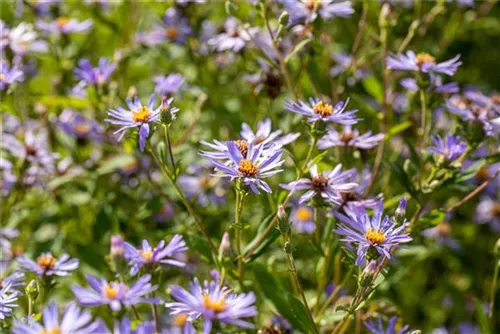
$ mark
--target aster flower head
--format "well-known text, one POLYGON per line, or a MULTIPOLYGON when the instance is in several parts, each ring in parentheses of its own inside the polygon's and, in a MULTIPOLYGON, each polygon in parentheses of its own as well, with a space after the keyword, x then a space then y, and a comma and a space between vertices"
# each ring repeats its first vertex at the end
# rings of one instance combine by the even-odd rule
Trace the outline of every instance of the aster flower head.
POLYGON ((11 290, 12 286, 12 283, 7 283, 3 285, 0 291, 0 320, 4 320, 7 317, 11 316, 12 309, 16 308, 19 304, 16 304, 18 298, 19 292, 11 290))
POLYGON ((157 122, 160 118, 160 107, 154 108, 155 97, 152 93, 147 106, 142 104, 137 96, 133 101, 129 99, 126 100, 129 110, 127 110, 119 106, 115 109, 109 109, 108 114, 111 118, 106 119, 105 121, 121 127, 113 134, 119 134, 118 140, 121 140, 128 129, 133 128, 137 128, 139 133, 139 145, 141 152, 144 151, 146 141, 150 133, 150 124, 157 122))
POLYGON ((171 265, 180 267, 184 267, 185 263, 171 258, 176 254, 184 252, 188 249, 182 236, 177 234, 173 236, 170 242, 166 244, 165 240, 160 241, 157 247, 152 248, 147 240, 143 240, 141 248, 137 249, 129 243, 124 242, 125 256, 129 261, 129 265, 131 266, 130 275, 135 276, 143 266, 160 265, 171 265))
POLYGON ((80 140, 83 139, 88 139, 96 141, 101 141, 103 138, 103 130, 101 126, 95 120, 86 118, 80 113, 74 111, 70 109, 64 109, 59 118, 59 123, 62 130, 68 135, 80 140))
POLYGON ((451 235, 452 230, 452 226, 447 222, 445 221, 434 227, 422 231, 421 235, 427 238, 434 239, 438 244, 443 245, 451 249, 456 250, 460 249, 460 243, 454 239, 451 235))
POLYGON ((290 218, 292 229, 298 233, 305 233, 310 234, 315 231, 316 227, 314 220, 314 212, 313 208, 305 205, 296 205, 293 209, 290 215, 290 218))
POLYGON ((59 17, 54 21, 48 22, 41 20, 37 21, 37 26, 40 30, 45 32, 49 34, 62 34, 79 33, 83 33, 89 30, 93 26, 93 22, 89 19, 82 21, 66 17, 59 17))
POLYGON ((207 41, 208 45, 217 51, 222 52, 222 51, 231 50, 234 52, 238 52, 244 48, 247 43, 251 40, 251 36, 256 34, 259 28, 242 29, 239 25, 237 20, 233 17, 228 17, 224 24, 224 32, 217 35, 207 41))
POLYGON ((226 202, 226 192, 228 183, 227 180, 216 179, 210 176, 212 170, 212 166, 207 160, 199 164, 194 164, 188 167, 187 172, 189 174, 182 175, 178 177, 178 183, 188 198, 196 198, 198 203, 204 206, 210 205, 220 205, 226 202))
POLYGON ((276 150, 272 149, 267 152, 264 151, 264 145, 259 145, 249 144, 247 153, 244 157, 239 148, 235 142, 232 141, 227 143, 227 157, 230 161, 230 165, 226 165, 214 159, 209 159, 214 166, 216 171, 221 171, 223 174, 214 174, 214 176, 227 177, 232 180, 237 179, 242 181, 244 185, 248 186, 254 193, 258 194, 260 189, 271 194, 272 191, 268 184, 262 179, 272 176, 282 171, 282 169, 276 169, 284 163, 284 160, 280 160, 283 151, 279 149, 276 150))
POLYGON ((401 54, 390 57, 387 58, 386 63, 388 69, 404 71, 408 71, 428 73, 441 73, 450 76, 454 75, 458 68, 463 63, 459 60, 460 54, 447 61, 441 63, 437 63, 434 57, 427 53, 422 53, 416 54, 412 51, 407 51, 406 55, 401 54))
POLYGON ((0 227, 0 246, 5 248, 9 248, 11 244, 11 239, 17 238, 19 236, 19 232, 20 231, 15 228, 5 227, 0 227))
POLYGON ((467 143, 463 141, 460 136, 448 135, 444 139, 444 141, 442 137, 438 136, 431 137, 432 141, 434 142, 435 146, 429 147, 428 150, 432 152, 440 155, 444 157, 447 161, 452 162, 458 158, 467 151, 467 143))
POLYGON ((24 74, 22 70, 15 65, 14 64, 11 68, 8 63, 5 59, 1 58, 0 61, 0 91, 4 90, 8 87, 17 82, 22 82, 24 74))
POLYGON ((60 318, 59 317, 58 309, 56 304, 53 300, 49 305, 44 308, 42 313, 43 323, 30 319, 27 323, 17 320, 14 323, 12 331, 13 334, 28 334, 51 333, 72 333, 76 334, 93 333, 104 333, 108 332, 104 324, 100 319, 94 321, 92 314, 88 311, 82 310, 74 303, 70 303, 60 318))
POLYGON ((360 207, 348 208, 344 208, 345 214, 337 212, 334 214, 340 221, 338 228, 333 231, 344 237, 342 241, 353 243, 358 247, 356 265, 363 265, 366 260, 371 260, 376 259, 381 255, 391 259, 390 251, 392 247, 397 247, 402 243, 410 242, 413 239, 405 232, 408 222, 398 225, 388 216, 382 217, 383 213, 383 205, 381 201, 375 208, 371 219, 364 208, 360 207))
POLYGON ((336 17, 350 17, 354 12, 351 1, 338 2, 333 0, 292 0, 294 1, 285 0, 283 2, 287 11, 290 15, 289 20, 289 26, 301 23, 306 23, 314 21, 318 16, 318 15, 324 19, 330 19, 336 17))
MULTIPOLYGON (((25 276, 26 278, 25 273, 17 271, 16 271, 11 274, 3 278, 0 276, 0 288, 2 288, 6 286, 6 285, 10 285, 13 292, 17 292, 20 295, 22 295, 22 292, 15 290, 22 287, 26 284, 24 282, 25 276)), ((1 266, 0 267, 0 275, 1 275, 5 274, 6 269, 1 266)))
POLYGON ((344 127, 343 132, 339 132, 333 128, 330 129, 325 136, 318 141, 317 147, 320 149, 326 149, 337 146, 350 147, 355 147, 359 149, 370 149, 378 145, 379 142, 384 138, 384 134, 373 135, 371 131, 369 131, 361 135, 357 129, 353 129, 348 125, 344 127))
POLYGON ((300 135, 300 133, 293 133, 281 136, 282 132, 281 130, 272 131, 272 126, 270 118, 266 118, 262 121, 258 122, 257 130, 255 133, 247 123, 242 123, 242 129, 240 135, 242 139, 249 143, 251 142, 256 145, 261 144, 269 148, 273 144, 275 148, 284 146, 289 144, 295 141, 300 135))
POLYGON ((150 283, 151 275, 147 274, 138 279, 134 284, 130 286, 121 282, 108 282, 107 280, 98 278, 90 275, 86 275, 86 279, 90 286, 90 290, 77 285, 72 286, 72 290, 78 301, 81 305, 93 307, 93 306, 108 305, 114 311, 119 311, 123 305, 135 305, 139 303, 159 303, 159 299, 149 298, 145 298, 144 296, 156 290, 158 286, 154 286, 150 283))
POLYGON ((500 232, 500 202, 497 198, 488 196, 482 196, 479 203, 476 208, 475 219, 477 223, 482 224, 489 224, 492 230, 496 232, 500 232))
POLYGON ((78 63, 79 67, 74 70, 75 74, 89 85, 102 85, 108 82, 112 73, 113 73, 116 68, 116 64, 112 63, 109 59, 105 57, 100 57, 97 67, 93 67, 88 59, 81 59, 78 63))
POLYGON ((10 47, 13 52, 19 55, 23 55, 29 52, 46 52, 48 49, 47 42, 38 39, 38 34, 34 30, 32 24, 22 22, 16 27, 11 29, 8 33, 8 42, 10 47))
POLYGON ((241 319, 257 316, 257 310, 254 304, 256 299, 254 292, 238 294, 232 292, 226 287, 221 286, 218 282, 213 281, 209 282, 205 281, 203 287, 196 277, 190 285, 190 292, 179 286, 171 286, 171 293, 176 302, 168 303, 165 306, 171 310, 170 314, 174 315, 183 314, 188 315, 193 318, 203 318, 204 322, 202 332, 206 334, 210 333, 214 322, 218 322, 245 328, 254 328, 253 325, 241 319))
POLYGON ((154 322, 150 321, 143 321, 137 326, 133 330, 133 325, 128 317, 124 317, 119 321, 115 320, 112 334, 147 334, 155 332, 155 326, 154 322))
POLYGON ((79 259, 70 258, 69 255, 65 254, 62 255, 58 258, 54 256, 49 252, 46 253, 43 253, 36 258, 36 262, 30 259, 24 255, 16 259, 21 267, 22 271, 35 273, 38 277, 45 276, 67 276, 73 271, 77 269, 79 265, 79 259))
POLYGON ((347 125, 351 125, 357 123, 359 119, 354 116, 358 110, 357 109, 351 110, 345 110, 349 101, 341 101, 333 106, 318 98, 309 98, 309 105, 300 99, 297 103, 290 99, 285 102, 285 108, 290 111, 308 116, 308 122, 313 122, 320 121, 337 123, 347 125))
POLYGON ((163 18, 163 22, 155 27, 150 32, 140 33, 136 37, 139 42, 149 46, 157 45, 161 43, 170 42, 178 44, 184 44, 193 31, 186 18, 179 9, 175 7, 167 9, 163 18))
POLYGON ((180 89, 184 82, 184 77, 178 73, 172 73, 166 76, 157 76, 152 79, 156 83, 155 89, 155 93, 164 96, 173 93, 177 93, 180 89))
POLYGON ((359 184, 350 181, 355 171, 354 169, 342 171, 342 165, 338 164, 335 168, 328 172, 318 173, 317 165, 311 166, 309 170, 310 174, 310 178, 302 178, 288 184, 280 184, 281 187, 290 191, 303 190, 308 190, 299 198, 299 205, 312 199, 316 196, 319 196, 327 201, 340 205, 339 199, 339 193, 350 191, 357 187, 359 184))
POLYGON ((392 317, 389 321, 387 325, 387 328, 384 328, 381 318, 377 318, 377 323, 376 323, 372 320, 369 321, 364 323, 365 327, 373 334, 405 334, 410 333, 409 329, 408 331, 409 325, 407 325, 403 326, 400 330, 396 331, 396 325, 397 319, 396 317, 392 317))

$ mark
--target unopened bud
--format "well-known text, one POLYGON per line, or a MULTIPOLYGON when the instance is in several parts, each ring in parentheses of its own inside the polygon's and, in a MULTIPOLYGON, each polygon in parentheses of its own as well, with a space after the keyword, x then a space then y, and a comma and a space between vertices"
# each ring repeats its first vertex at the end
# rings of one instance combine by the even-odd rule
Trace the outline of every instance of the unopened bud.
POLYGON ((400 201, 398 207, 395 212, 394 219, 395 222, 400 225, 404 223, 406 214, 407 199, 404 196, 400 201))
POLYGON ((225 9, 227 14, 230 15, 234 15, 234 14, 238 8, 232 1, 229 0, 225 2, 225 9))
POLYGON ((285 11, 280 15, 278 20, 280 25, 286 26, 288 24, 289 20, 289 13, 286 11, 285 11))
POLYGON ((377 268, 377 262, 373 260, 369 262, 369 263, 364 269, 360 276, 359 283, 360 286, 365 287, 369 286, 372 282, 374 278, 377 268))
POLYGON ((175 118, 174 114, 171 113, 171 108, 170 104, 172 101, 172 97, 171 99, 167 99, 167 97, 163 95, 162 100, 160 107, 160 120, 163 124, 168 125, 172 122, 175 118))
POLYGON ((279 205, 278 211, 277 213, 278 225, 278 229, 282 235, 288 235, 290 232, 290 223, 289 218, 285 210, 283 205, 279 205))
POLYGON ((123 238, 119 235, 112 235, 111 238, 110 256, 113 258, 123 257, 124 251, 124 243, 123 238))
POLYGON ((130 86, 128 90, 127 95, 128 98, 132 98, 137 95, 137 90, 135 86, 130 86))
POLYGON ((284 245, 284 249, 285 253, 289 254, 292 253, 293 249, 292 245, 290 241, 286 241, 284 245))
POLYGON ((221 242, 219 246, 219 257, 222 258, 226 257, 230 257, 232 253, 231 243, 230 242, 229 233, 227 232, 226 231, 223 235, 221 242))
POLYGON ((384 3, 381 9, 379 19, 379 26, 384 27, 382 26, 387 26, 387 19, 390 13, 390 4, 386 3, 384 3))
POLYGON ((39 287, 36 281, 37 280, 31 280, 25 289, 26 295, 32 300, 36 300, 38 296, 39 292, 39 287))
POLYGON ((494 255, 498 258, 500 259, 500 238, 499 238, 496 243, 494 247, 494 255))

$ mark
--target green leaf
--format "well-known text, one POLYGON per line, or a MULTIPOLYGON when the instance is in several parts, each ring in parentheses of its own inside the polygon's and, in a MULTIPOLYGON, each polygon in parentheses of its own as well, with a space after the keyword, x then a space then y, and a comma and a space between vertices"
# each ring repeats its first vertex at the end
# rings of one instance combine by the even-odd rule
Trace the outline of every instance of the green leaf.
POLYGON ((307 311, 304 305, 294 296, 288 292, 262 264, 256 263, 253 267, 256 281, 264 295, 272 302, 278 312, 289 321, 294 328, 305 333, 314 333, 314 331, 307 315, 307 311))
POLYGON ((39 102, 49 107, 53 108, 57 107, 58 108, 62 108, 85 109, 90 107, 90 102, 86 99, 82 99, 74 97, 70 97, 62 96, 50 95, 52 96, 44 96, 40 98, 39 102))
POLYGON ((112 157, 104 162, 101 167, 96 171, 100 175, 111 173, 118 169, 135 163, 136 161, 134 157, 130 155, 126 154, 121 154, 123 155, 119 155, 112 157))
POLYGON ((385 165, 387 165, 391 171, 392 175, 396 177, 399 182, 411 196, 415 199, 419 201, 419 193, 414 187, 412 183, 411 178, 405 171, 401 162, 392 162, 390 163, 385 163, 385 165))
POLYGON ((402 132, 412 126, 412 122, 408 121, 406 121, 392 127, 389 130, 386 134, 384 138, 385 141, 389 141, 391 138, 397 134, 402 132))
POLYGON ((477 320, 482 334, 491 334, 491 329, 488 323, 488 319, 483 306, 481 302, 476 298, 474 298, 475 308, 477 320))
POLYGON ((436 209, 433 210, 427 213, 418 219, 413 230, 413 232, 419 231, 436 226, 443 222, 446 215, 446 212, 436 209))
POLYGON ((459 182, 463 182, 468 180, 474 177, 485 164, 487 162, 483 159, 479 160, 469 167, 457 177, 456 181, 459 182))
MULTIPOLYGON (((267 248, 270 245, 278 238, 280 234, 277 229, 273 228, 267 235, 256 250, 252 255, 247 261, 247 263, 250 263, 260 256, 267 248)), ((244 250, 244 254, 247 254, 256 244, 265 230, 269 225, 274 217, 274 214, 270 214, 272 215, 267 216, 261 224, 254 239, 246 246, 244 250)))
POLYGON ((203 260, 209 263, 214 263, 214 261, 212 255, 210 246, 207 240, 202 237, 201 236, 196 234, 192 234, 187 236, 187 243, 189 248, 200 255, 203 260))
POLYGON ((328 154, 328 152, 327 150, 323 152, 314 157, 308 165, 308 166, 304 172, 304 174, 308 172, 310 168, 311 167, 318 164, 318 163, 322 161, 324 157, 328 154))
POLYGON ((380 103, 383 101, 383 91, 381 83, 373 76, 369 76, 364 79, 363 79, 362 83, 367 93, 373 97, 380 103))
POLYGON ((284 62, 286 63, 294 56, 300 51, 308 44, 314 39, 304 39, 296 45, 292 51, 285 57, 284 62))

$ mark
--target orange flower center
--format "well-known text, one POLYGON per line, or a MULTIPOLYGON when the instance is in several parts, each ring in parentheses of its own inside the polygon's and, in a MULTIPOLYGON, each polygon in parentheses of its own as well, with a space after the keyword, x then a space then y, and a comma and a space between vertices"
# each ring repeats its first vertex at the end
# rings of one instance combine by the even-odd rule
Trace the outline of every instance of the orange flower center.
POLYGON ((116 299, 120 289, 120 284, 113 282, 110 283, 105 285, 103 290, 104 294, 104 296, 108 298, 113 300, 116 299))
POLYGON ((174 321, 174 322, 176 326, 181 327, 186 323, 188 316, 185 314, 179 314, 175 316, 174 321))
POLYGON ((132 113, 132 118, 134 122, 139 122, 144 123, 148 121, 150 116, 150 112, 148 107, 144 106, 142 106, 137 110, 132 113))
POLYGON ((249 143, 245 140, 236 140, 235 143, 239 149, 243 157, 246 157, 248 150, 249 143))
POLYGON ((366 232, 365 237, 370 243, 375 244, 380 244, 384 242, 385 240, 385 235, 383 234, 378 230, 372 230, 371 228, 366 232))
POLYGON ((43 330, 41 330, 40 334, 62 334, 62 332, 60 328, 57 327, 49 331, 43 330))
POLYGON ((421 65, 424 63, 430 63, 434 64, 435 62, 435 57, 434 57, 427 53, 420 53, 416 55, 417 60, 417 64, 420 65, 421 65))
POLYGON ((173 27, 168 27, 166 30, 166 34, 169 39, 175 39, 179 34, 177 28, 173 27))
POLYGON ((65 17, 61 17, 56 19, 56 24, 59 29, 62 29, 70 20, 69 18, 65 17))
POLYGON ((57 259, 53 256, 49 254, 41 254, 37 259, 37 264, 45 270, 47 270, 51 269, 55 266, 57 259))
POLYGON ((329 116, 332 115, 333 111, 333 109, 332 105, 322 102, 324 101, 319 101, 319 102, 315 104, 313 108, 313 112, 322 116, 323 117, 329 116))
POLYGON ((242 159, 239 164, 238 171, 247 177, 255 176, 258 171, 258 167, 255 163, 254 165, 251 160, 247 159, 242 159))
POLYGON ((301 221, 308 221, 312 219, 312 213, 310 209, 305 207, 300 207, 296 212, 296 217, 301 221))
POLYGON ((78 124, 73 127, 74 131, 81 135, 88 133, 90 127, 84 124, 78 124))
POLYGON ((223 297, 218 300, 215 300, 211 299, 209 295, 204 295, 203 300, 204 307, 205 307, 212 310, 217 313, 223 312, 226 308, 226 303, 223 297))
POLYGON ((4 73, 0 73, 0 81, 4 81, 5 79, 5 74, 4 73))

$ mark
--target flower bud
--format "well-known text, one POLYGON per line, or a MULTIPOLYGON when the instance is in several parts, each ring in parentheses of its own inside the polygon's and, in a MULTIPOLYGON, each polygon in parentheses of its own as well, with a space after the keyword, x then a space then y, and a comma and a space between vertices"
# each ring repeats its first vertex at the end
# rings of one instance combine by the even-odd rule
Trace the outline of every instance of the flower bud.
POLYGON ((286 26, 288 24, 289 20, 289 13, 286 11, 285 11, 280 15, 278 20, 280 25, 286 26))
POLYGON ((39 292, 39 287, 36 281, 37 280, 31 280, 27 286, 26 285, 25 291, 26 295, 33 301, 37 299, 39 292))
POLYGON ((400 201, 398 207, 395 212, 394 219, 395 222, 400 225, 404 223, 405 219, 406 212, 407 200, 404 196, 400 201))
POLYGON ((227 232, 226 231, 223 235, 219 248, 219 257, 222 258, 226 257, 230 257, 232 253, 231 243, 230 242, 229 233, 227 232))
POLYGON ((228 0, 225 3, 225 9, 227 14, 230 15, 234 15, 238 8, 232 1, 228 0))
POLYGON ((163 96, 160 108, 160 120, 163 124, 167 125, 171 124, 174 119, 174 117, 171 111, 170 101, 168 100, 166 96, 163 96))
POLYGON ((377 270, 377 262, 373 260, 369 262, 369 263, 364 269, 360 276, 359 280, 359 284, 361 287, 365 287, 370 286, 374 278, 375 274, 377 270))
POLYGON ((292 253, 293 249, 293 247, 290 241, 286 241, 284 245, 284 249, 285 253, 289 254, 292 253))
POLYGON ((380 27, 384 27, 388 25, 388 20, 387 20, 391 10, 391 8, 390 4, 386 3, 385 2, 382 6, 380 13, 379 20, 379 25, 380 27))
POLYGON ((124 253, 124 243, 123 238, 119 235, 111 235, 111 240, 110 255, 112 259, 123 257, 124 253))
POLYGON ((278 229, 282 235, 289 235, 290 231, 290 223, 289 218, 283 206, 284 205, 279 205, 278 211, 277 213, 278 225, 278 229))

